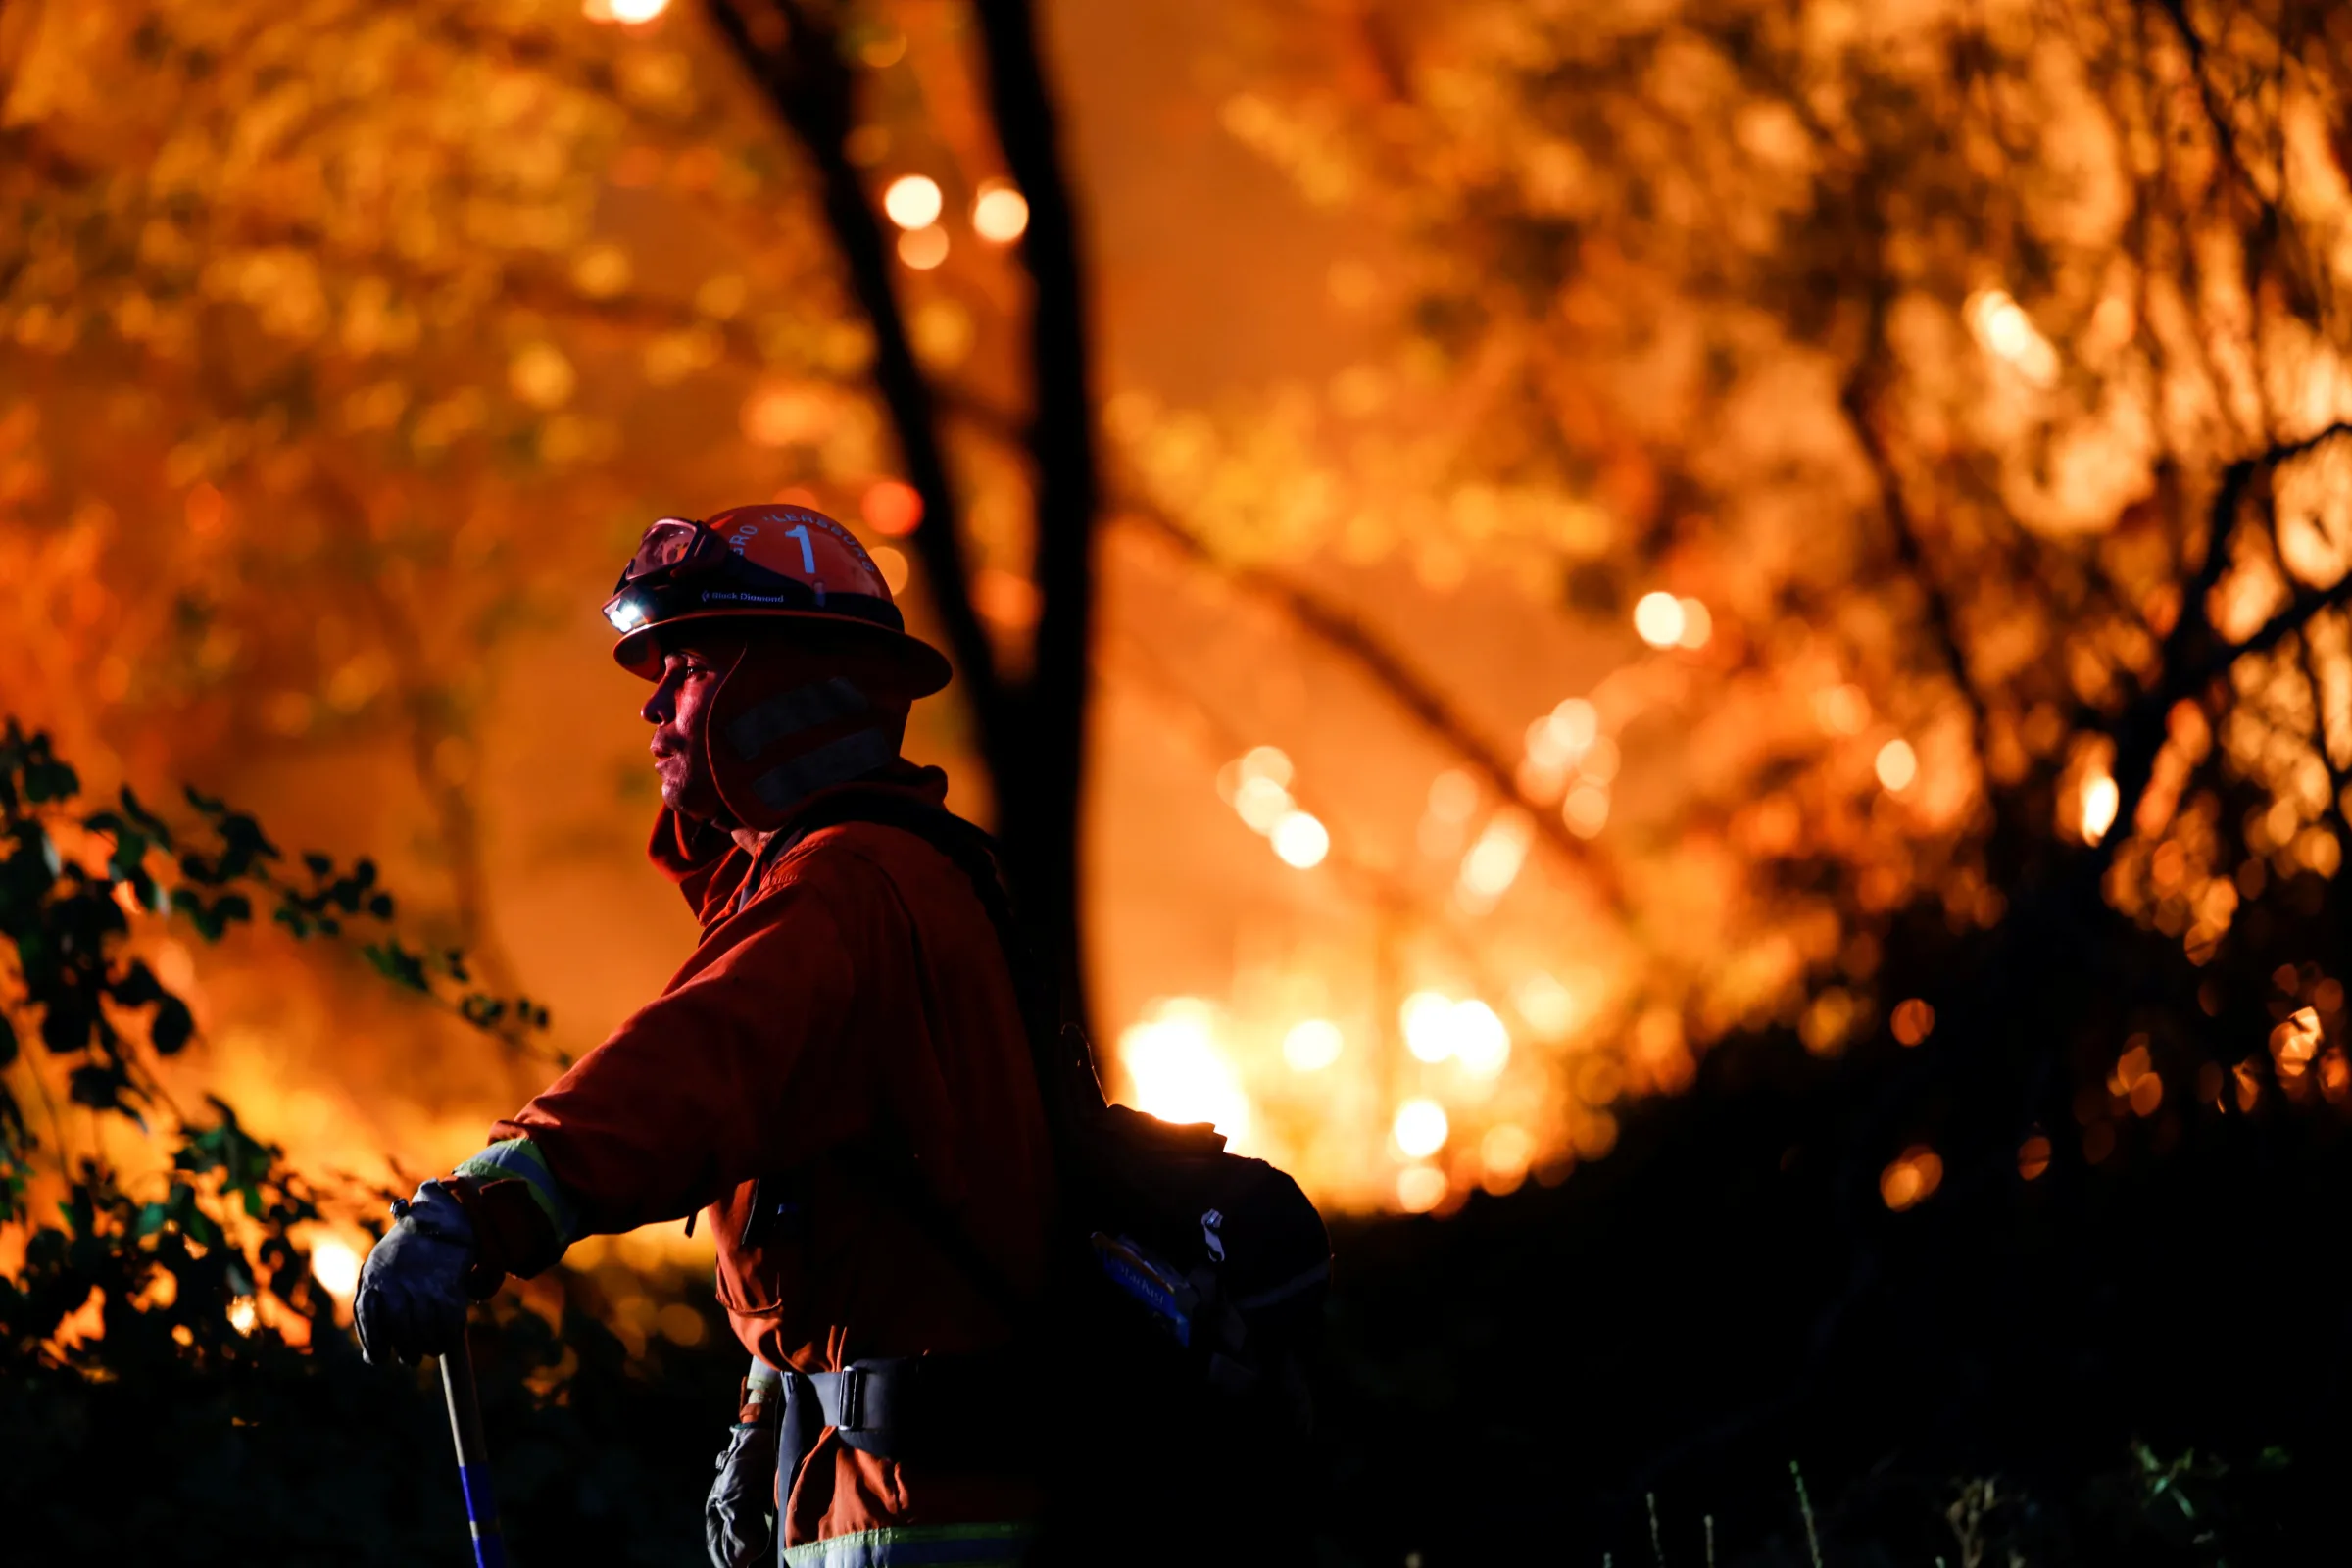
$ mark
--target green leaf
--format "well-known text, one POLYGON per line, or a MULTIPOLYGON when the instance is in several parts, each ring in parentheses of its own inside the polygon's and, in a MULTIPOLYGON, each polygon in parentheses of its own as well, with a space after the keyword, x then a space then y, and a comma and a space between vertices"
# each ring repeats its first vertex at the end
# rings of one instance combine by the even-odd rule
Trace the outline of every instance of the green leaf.
POLYGON ((429 994, 430 988, 421 956, 405 950, 396 939, 388 939, 383 943, 369 944, 363 948, 363 956, 389 981, 420 993, 429 994))

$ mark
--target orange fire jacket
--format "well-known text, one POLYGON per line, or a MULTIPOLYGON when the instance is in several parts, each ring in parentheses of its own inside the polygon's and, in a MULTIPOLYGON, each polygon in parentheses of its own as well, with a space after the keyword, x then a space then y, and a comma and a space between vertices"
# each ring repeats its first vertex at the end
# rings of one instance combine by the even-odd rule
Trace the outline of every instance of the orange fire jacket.
MULTIPOLYGON (((909 1150, 931 1188, 1005 1280, 1033 1296, 1042 1287, 1052 1177, 1047 1132, 1018 1004, 993 925, 960 869, 924 841, 902 831, 856 821, 819 830, 772 862, 739 913, 729 907, 755 858, 722 834, 663 811, 651 850, 702 920, 701 945, 662 992, 491 1136, 529 1137, 593 1232, 617 1232, 705 1210, 717 1245, 717 1292, 744 1346, 772 1365, 821 1373, 865 1358, 994 1349, 1013 1331, 911 1216, 843 1155, 856 1143, 909 1150), (802 1209, 749 1249, 738 1245, 758 1178, 793 1172, 802 1209)), ((788 1546, 864 1531, 1033 1518, 1039 1503, 1033 1483, 1012 1477, 938 1472, 851 1449, 828 1429, 779 1511, 788 1546)), ((934 805, 945 797, 944 774, 901 763, 890 784, 934 805)))

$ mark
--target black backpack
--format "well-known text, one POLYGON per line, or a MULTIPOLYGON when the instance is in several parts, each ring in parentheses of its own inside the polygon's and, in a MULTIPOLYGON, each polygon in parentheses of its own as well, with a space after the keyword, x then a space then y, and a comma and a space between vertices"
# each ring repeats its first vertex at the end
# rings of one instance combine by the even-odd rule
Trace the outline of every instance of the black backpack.
MULTIPOLYGON (((1054 1362, 1070 1374, 1037 1383, 1054 1390, 1036 1426, 1081 1472, 1056 1464, 1066 1492, 1092 1504, 1057 1509, 1064 1548, 1073 1561, 1103 1548, 1100 1529, 1115 1519, 1123 1560, 1178 1559, 1203 1546, 1187 1539, 1187 1520, 1206 1528, 1224 1561, 1250 1559, 1253 1540, 1273 1561, 1303 1547, 1271 1523, 1276 1513, 1304 1515, 1304 1441, 1312 1425, 1311 1383, 1332 1261, 1325 1223, 1293 1178, 1265 1161, 1227 1152, 1224 1137, 1207 1124, 1171 1124, 1104 1100, 1085 1031, 1061 1021, 1057 990, 1030 947, 1010 902, 994 840, 972 823, 892 792, 849 790, 817 804, 768 845, 746 880, 747 893, 769 860, 819 829, 854 821, 875 822, 920 836, 963 871, 996 929, 1020 998, 1061 1191, 1046 1307, 1054 1362), (1139 1513, 1153 1522, 1137 1537, 1139 1513)), ((878 1160, 865 1167, 997 1304, 1019 1310, 1014 1293, 911 1169, 878 1160)))

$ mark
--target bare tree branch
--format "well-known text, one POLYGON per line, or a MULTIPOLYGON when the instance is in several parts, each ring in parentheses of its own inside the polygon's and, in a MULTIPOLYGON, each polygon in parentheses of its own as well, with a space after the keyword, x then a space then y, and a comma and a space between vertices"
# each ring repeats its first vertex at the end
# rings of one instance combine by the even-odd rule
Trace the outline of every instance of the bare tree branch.
POLYGON ((1348 611, 1271 571, 1220 562, 1192 531, 1155 507, 1129 503, 1118 514, 1173 546, 1184 558, 1280 612, 1291 623, 1328 649, 1340 655, 1489 782, 1500 797, 1526 808, 1544 839, 1589 878, 1605 903, 1622 911, 1625 893, 1613 867, 1594 846, 1570 834, 1558 812, 1525 798, 1512 765, 1404 657, 1348 611))
MULTIPOLYGON (((2116 722, 2113 773, 2120 794, 2116 822, 2131 824, 2149 784, 2166 732, 2165 719, 2175 702, 2197 693, 2244 655, 2266 652, 2321 611, 2352 594, 2352 577, 2323 592, 2301 594, 2244 641, 2218 645, 2207 602, 2226 570, 2246 496, 2255 478, 2352 431, 2352 422, 2339 421, 2300 440, 2273 445, 2264 452, 2235 461, 2224 471, 2208 514, 2206 555, 2184 587, 2179 613, 2161 648, 2159 680, 2116 722)), ((2103 838, 2094 853, 2097 864, 2107 863, 2130 834, 2116 831, 2103 838)))

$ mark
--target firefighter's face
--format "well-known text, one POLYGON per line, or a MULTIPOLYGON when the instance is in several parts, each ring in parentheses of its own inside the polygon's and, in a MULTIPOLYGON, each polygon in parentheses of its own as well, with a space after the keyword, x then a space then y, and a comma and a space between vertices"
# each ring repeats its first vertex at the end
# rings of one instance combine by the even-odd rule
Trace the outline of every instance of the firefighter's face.
POLYGON ((641 714, 656 727, 650 746, 664 805, 683 815, 726 826, 726 812, 710 773, 705 734, 713 698, 732 661, 712 643, 680 646, 666 652, 662 672, 641 714))

